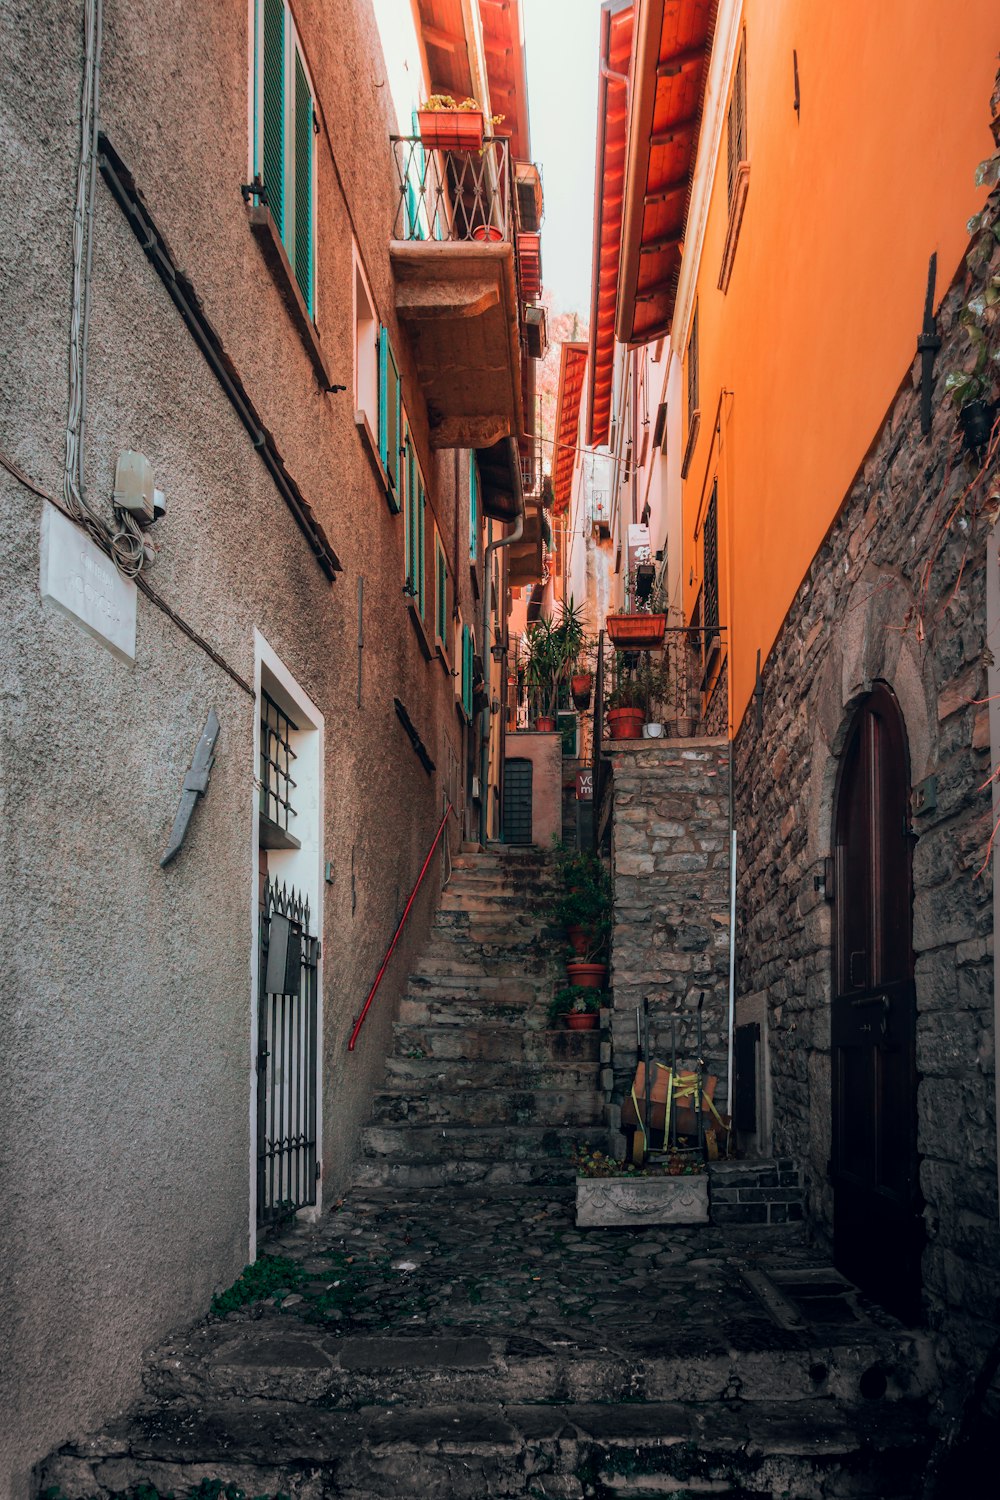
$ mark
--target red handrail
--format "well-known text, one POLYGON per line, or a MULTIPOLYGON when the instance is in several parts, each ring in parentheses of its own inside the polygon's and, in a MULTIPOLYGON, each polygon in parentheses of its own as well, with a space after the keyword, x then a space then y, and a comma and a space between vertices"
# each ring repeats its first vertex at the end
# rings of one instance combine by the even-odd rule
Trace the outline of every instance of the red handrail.
POLYGON ((422 882, 443 834, 449 818, 454 810, 450 802, 445 813, 402 914, 392 939, 361 1012, 355 1024, 348 1043, 348 1051, 355 1050, 357 1040, 372 1002, 385 974, 394 951, 422 882))

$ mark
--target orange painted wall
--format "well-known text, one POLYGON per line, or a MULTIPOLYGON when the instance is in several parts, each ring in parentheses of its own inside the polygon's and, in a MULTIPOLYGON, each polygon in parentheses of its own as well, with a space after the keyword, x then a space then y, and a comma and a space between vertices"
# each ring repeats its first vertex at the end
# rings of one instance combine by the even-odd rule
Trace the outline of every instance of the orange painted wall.
POLYGON ((983 200, 973 181, 976 164, 993 150, 987 121, 1000 40, 998 0, 885 0, 745 0, 749 190, 728 294, 716 289, 728 219, 725 132, 717 166, 698 281, 701 431, 684 486, 684 571, 689 615, 701 581, 701 542, 695 540, 696 519, 717 472, 719 479, 721 620, 730 627, 732 718, 738 728, 753 689, 756 650, 765 660, 792 600, 913 361, 922 316, 929 256, 938 253, 937 301, 942 300, 967 245, 966 222, 983 200), (793 110, 793 48, 798 50, 801 118, 793 110))

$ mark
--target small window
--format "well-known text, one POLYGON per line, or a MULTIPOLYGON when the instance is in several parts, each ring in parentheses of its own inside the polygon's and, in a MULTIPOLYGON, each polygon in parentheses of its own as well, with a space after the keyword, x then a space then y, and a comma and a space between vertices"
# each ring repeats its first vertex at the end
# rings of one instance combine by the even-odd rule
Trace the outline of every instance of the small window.
POLYGON ((316 126, 313 91, 295 26, 286 0, 256 0, 255 21, 254 129, 253 156, 255 178, 263 182, 265 201, 279 234, 310 318, 315 318, 315 281, 316 167, 314 145, 316 126))
POLYGON ((474 562, 478 555, 478 546, 480 546, 480 475, 474 453, 469 453, 469 561, 474 562))
POLYGON ((473 715, 473 684, 475 645, 473 633, 467 625, 463 625, 462 632, 461 702, 463 711, 467 719, 471 722, 473 715))
POLYGON ((703 531, 704 572, 703 595, 703 617, 706 648, 710 645, 712 640, 719 632, 718 524, 717 513, 717 480, 713 485, 712 495, 707 509, 703 531))
POLYGON ((260 713, 259 811, 263 824, 275 830, 288 833, 296 817, 296 809, 293 802, 296 785, 292 772, 297 756, 291 745, 291 735, 298 727, 267 692, 262 690, 260 713))
POLYGON ((724 293, 728 290, 749 184, 749 169, 747 135, 746 57, 745 35, 741 42, 733 77, 731 94, 727 115, 727 176, 728 222, 718 286, 724 293))
POLYGON ((366 419, 374 442, 379 429, 378 418, 379 390, 379 326, 372 300, 359 259, 355 253, 355 361, 355 411, 366 419))
POLYGON ((681 469, 682 479, 686 477, 697 440, 700 426, 699 355, 699 308, 696 302, 692 318, 691 330, 687 348, 687 437, 681 469))
POLYGON ((389 501, 395 510, 400 510, 400 488, 402 413, 400 383, 398 369, 387 328, 381 327, 379 333, 378 437, 380 458, 389 482, 389 501))

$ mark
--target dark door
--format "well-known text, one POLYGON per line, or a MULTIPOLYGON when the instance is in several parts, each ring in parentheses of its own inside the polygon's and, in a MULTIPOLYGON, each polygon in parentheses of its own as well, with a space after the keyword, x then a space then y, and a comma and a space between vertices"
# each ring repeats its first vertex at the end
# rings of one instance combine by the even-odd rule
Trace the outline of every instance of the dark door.
POLYGON ((832 1043, 832 1163, 835 1261, 839 1269, 874 1299, 903 1318, 918 1316, 920 1295, 920 1255, 923 1239, 917 1156, 915 1025, 912 942, 911 848, 908 824, 908 759, 903 720, 891 691, 878 685, 856 715, 843 755, 835 820, 836 885, 832 1043))
POLYGON ((528 845, 532 843, 532 763, 525 759, 509 759, 504 764, 503 838, 507 844, 528 845))

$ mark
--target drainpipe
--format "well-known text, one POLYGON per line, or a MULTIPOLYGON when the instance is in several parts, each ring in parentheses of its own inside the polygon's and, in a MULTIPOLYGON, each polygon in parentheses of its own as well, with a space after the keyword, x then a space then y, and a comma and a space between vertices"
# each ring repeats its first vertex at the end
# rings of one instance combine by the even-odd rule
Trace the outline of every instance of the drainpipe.
POLYGON ((509 547, 522 537, 524 529, 525 505, 521 476, 520 455, 516 439, 510 436, 507 441, 511 467, 513 473, 518 511, 513 530, 506 536, 487 545, 484 551, 484 574, 482 640, 484 671, 486 678, 487 702, 482 714, 480 764, 480 844, 485 846, 487 839, 489 752, 489 731, 491 712, 489 681, 490 670, 486 663, 493 660, 489 645, 489 627, 492 599, 492 572, 493 554, 502 548, 509 547))

